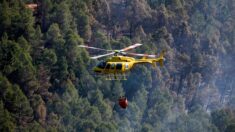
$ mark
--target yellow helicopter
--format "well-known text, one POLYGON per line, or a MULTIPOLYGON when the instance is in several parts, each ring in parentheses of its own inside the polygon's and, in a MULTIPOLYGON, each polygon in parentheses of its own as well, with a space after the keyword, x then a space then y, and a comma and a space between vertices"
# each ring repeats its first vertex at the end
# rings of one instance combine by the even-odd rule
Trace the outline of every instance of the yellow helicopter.
POLYGON ((125 73, 133 68, 134 65, 143 63, 147 63, 152 64, 155 68, 156 66, 156 62, 157 62, 161 65, 159 66, 163 66, 163 61, 165 60, 164 55, 164 50, 163 53, 162 51, 158 59, 156 55, 143 54, 126 52, 127 51, 133 49, 142 45, 143 44, 137 43, 120 50, 108 50, 100 48, 88 46, 86 45, 79 45, 79 47, 97 50, 105 51, 110 53, 105 54, 92 57, 90 58, 92 59, 96 59, 107 56, 112 55, 114 55, 112 57, 104 61, 99 62, 98 65, 93 68, 93 71, 98 74, 106 76, 106 79, 109 80, 126 80, 125 73), (137 59, 132 57, 126 56, 128 55, 133 56, 137 56, 142 57, 141 59, 137 59))

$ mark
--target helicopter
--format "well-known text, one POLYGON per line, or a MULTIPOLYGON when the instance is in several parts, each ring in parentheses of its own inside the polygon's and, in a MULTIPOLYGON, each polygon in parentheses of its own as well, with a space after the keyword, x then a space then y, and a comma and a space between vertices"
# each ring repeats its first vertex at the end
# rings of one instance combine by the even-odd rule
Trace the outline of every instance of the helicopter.
POLYGON ((79 45, 79 47, 96 50, 104 51, 109 52, 109 53, 91 57, 91 59, 98 59, 103 57, 110 56, 112 55, 113 56, 105 60, 99 62, 93 69, 94 72, 98 74, 105 75, 107 80, 126 80, 125 73, 131 70, 136 64, 140 64, 147 63, 152 64, 155 68, 156 66, 156 62, 157 62, 161 65, 159 66, 163 66, 163 61, 165 60, 164 55, 165 50, 164 52, 163 50, 158 58, 156 55, 143 54, 126 52, 129 50, 133 49, 142 45, 143 44, 137 43, 124 48, 119 50, 110 50, 94 47, 89 46, 85 45, 79 45), (131 56, 135 56, 142 57, 141 59, 137 59, 133 57, 129 57, 131 56))

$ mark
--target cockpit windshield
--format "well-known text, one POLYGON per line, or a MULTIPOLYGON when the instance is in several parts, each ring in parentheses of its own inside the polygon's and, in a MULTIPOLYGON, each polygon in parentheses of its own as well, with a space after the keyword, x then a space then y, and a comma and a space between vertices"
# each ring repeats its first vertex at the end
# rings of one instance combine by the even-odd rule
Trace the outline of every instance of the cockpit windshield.
POLYGON ((104 69, 106 65, 106 62, 105 61, 101 61, 97 66, 99 68, 104 69))

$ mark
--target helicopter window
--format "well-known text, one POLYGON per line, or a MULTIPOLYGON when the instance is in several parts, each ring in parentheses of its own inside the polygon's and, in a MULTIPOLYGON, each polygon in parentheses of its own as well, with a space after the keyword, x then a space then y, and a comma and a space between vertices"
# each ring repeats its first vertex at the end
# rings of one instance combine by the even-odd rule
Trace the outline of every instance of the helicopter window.
POLYGON ((106 62, 102 61, 96 66, 99 68, 104 69, 106 65, 106 62))
POLYGON ((125 68, 128 69, 128 64, 126 62, 125 68))
POLYGON ((110 69, 111 65, 109 63, 106 65, 106 69, 110 69))
POLYGON ((122 65, 123 64, 119 63, 117 64, 116 65, 116 69, 121 70, 122 69, 122 65))
POLYGON ((111 65, 111 69, 115 69, 115 64, 113 62, 111 65))

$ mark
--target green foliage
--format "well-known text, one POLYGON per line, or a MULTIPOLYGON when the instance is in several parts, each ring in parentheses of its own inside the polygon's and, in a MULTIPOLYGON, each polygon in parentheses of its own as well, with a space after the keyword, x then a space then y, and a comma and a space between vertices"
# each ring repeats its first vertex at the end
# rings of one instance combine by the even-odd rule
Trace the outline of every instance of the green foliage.
POLYGON ((210 115, 212 116, 212 120, 213 124, 215 124, 220 131, 224 131, 227 129, 225 128, 229 129, 232 129, 232 126, 229 126, 230 121, 231 123, 231 118, 232 118, 231 114, 227 111, 223 110, 217 110, 219 111, 215 111, 210 115), (227 128, 228 126, 231 128, 227 128))
MULTIPOLYGON (((19 44, 14 41, 8 40, 7 36, 6 36, 2 38, 1 45, 1 56, 0 54, 1 62, 2 62, 0 68, 1 66, 2 71, 5 75, 9 75, 13 81, 17 80, 21 86, 27 86, 29 92, 36 89, 35 75, 35 69, 32 64, 32 59, 29 53, 19 46, 19 44)), ((22 40, 23 42, 23 37, 22 40)))
POLYGON ((95 131, 100 132, 111 132, 109 131, 115 132, 117 128, 113 125, 110 123, 101 123, 95 130, 95 131))
POLYGON ((75 62, 77 59, 79 55, 78 48, 77 46, 83 44, 83 39, 79 36, 73 32, 71 31, 70 30, 66 36, 65 41, 66 39, 65 46, 66 56, 68 60, 69 65, 71 65, 72 66, 75 62))
POLYGON ((2 131, 6 131, 13 132, 16 126, 15 125, 13 122, 12 118, 9 113, 4 107, 4 105, 1 99, 0 102, 0 117, 1 115, 0 124, 0 130, 2 131))
POLYGON ((62 99, 69 103, 76 99, 78 99, 78 95, 77 91, 75 87, 71 81, 72 80, 67 80, 66 82, 62 83, 61 87, 62 87, 63 90, 64 88, 64 92, 62 96, 62 99))
POLYGON ((18 38, 17 43, 19 44, 23 51, 28 52, 29 52, 31 48, 29 44, 26 39, 22 36, 18 38))
POLYGON ((56 52, 57 56, 61 56, 64 54, 64 50, 63 47, 65 42, 62 35, 58 24, 55 23, 51 25, 50 26, 47 33, 46 37, 47 39, 47 43, 46 47, 53 48, 56 52))
POLYGON ((77 124, 77 128, 76 131, 89 131, 87 132, 91 131, 94 131, 96 127, 96 125, 93 121, 89 120, 84 120, 86 121, 82 121, 78 126, 77 124))
POLYGON ((229 125, 228 125, 225 131, 226 132, 230 132, 235 131, 235 124, 234 123, 229 125))
POLYGON ((25 5, 21 2, 23 1, 15 1, 11 3, 7 2, 4 0, 4 1, 0 3, 1 10, 0 15, 0 22, 1 26, 0 31, 0 36, 2 36, 5 31, 10 36, 8 37, 16 39, 20 36, 23 35, 27 38, 30 38, 34 31, 33 24, 34 24, 34 20, 32 16, 32 13, 22 6, 24 6, 25 5), (13 27, 15 28, 12 28, 13 27))
POLYGON ((49 67, 53 66, 57 61, 57 57, 54 51, 50 49, 45 49, 43 52, 42 56, 42 60, 40 61, 43 61, 44 65, 48 66, 49 67))
POLYGON ((1 76, 0 75, 0 80, 1 96, 1 100, 5 101, 6 107, 16 119, 18 124, 19 122, 20 124, 28 121, 31 120, 31 119, 33 115, 33 111, 27 98, 22 91, 17 85, 12 85, 5 77, 1 76))
POLYGON ((39 2, 37 10, 28 9, 26 5, 37 1, 29 0, 1 0, 0 5, 0 115, 0 131, 113 131, 176 131, 180 132, 189 131, 207 131, 211 132, 224 131, 234 131, 234 94, 234 43, 235 38, 234 21, 234 2, 230 0, 224 1, 220 0, 210 1, 195 0, 191 1, 179 0, 136 0, 132 1, 126 0, 119 1, 111 0, 44 0, 39 2), (93 76, 92 68, 98 61, 92 60, 88 57, 99 54, 106 54, 102 51, 87 50, 78 47, 78 45, 86 45, 108 49, 121 49, 133 43, 143 43, 142 47, 131 52, 154 54, 164 49, 166 49, 164 67, 153 68, 149 65, 136 65, 128 75, 128 81, 109 81, 93 76), (126 96, 129 102, 127 109, 123 109, 118 106, 118 100, 119 96, 126 96))

